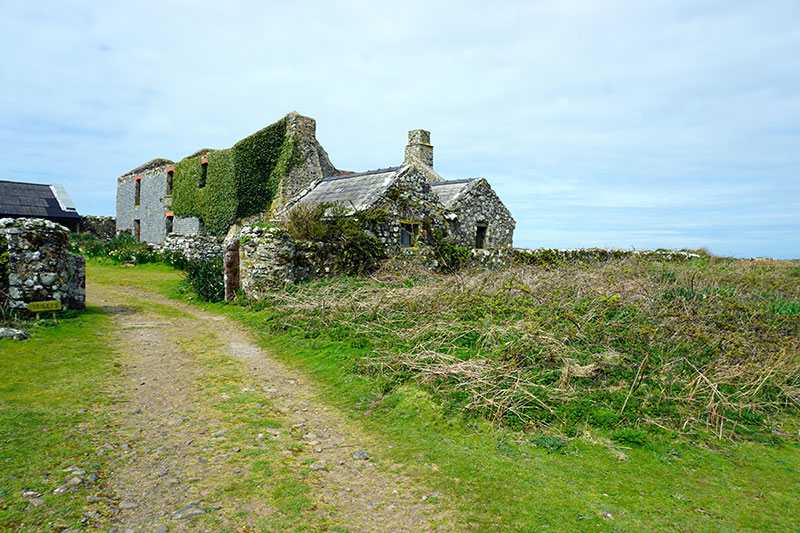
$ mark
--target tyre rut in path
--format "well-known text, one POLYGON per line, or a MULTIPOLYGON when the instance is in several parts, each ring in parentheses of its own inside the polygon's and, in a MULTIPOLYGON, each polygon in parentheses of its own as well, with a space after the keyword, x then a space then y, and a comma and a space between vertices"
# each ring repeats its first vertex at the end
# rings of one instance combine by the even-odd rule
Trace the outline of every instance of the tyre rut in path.
POLYGON ((306 376, 269 357, 250 338, 249 332, 232 320, 134 288, 89 284, 88 299, 111 316, 116 325, 114 342, 120 354, 121 374, 115 391, 118 401, 113 416, 119 423, 117 444, 105 446, 113 459, 107 486, 113 496, 114 515, 110 524, 120 531, 196 531, 273 529, 271 517, 279 516, 269 496, 272 487, 266 486, 229 496, 221 489, 242 477, 252 468, 245 450, 228 442, 230 423, 208 404, 213 400, 203 393, 202 380, 215 375, 215 368, 203 363, 202 355, 207 345, 245 364, 245 385, 241 390, 262 393, 270 416, 282 426, 253 436, 251 447, 274 446, 280 466, 311 487, 312 504, 302 517, 313 529, 326 530, 334 526, 352 531, 452 531, 461 529, 453 524, 453 514, 430 497, 431 491, 400 472, 403 465, 382 466, 372 461, 378 444, 343 413, 316 400, 314 386, 306 376), (165 304, 180 311, 169 316, 126 307, 126 302, 135 302, 138 307, 157 309, 165 304))

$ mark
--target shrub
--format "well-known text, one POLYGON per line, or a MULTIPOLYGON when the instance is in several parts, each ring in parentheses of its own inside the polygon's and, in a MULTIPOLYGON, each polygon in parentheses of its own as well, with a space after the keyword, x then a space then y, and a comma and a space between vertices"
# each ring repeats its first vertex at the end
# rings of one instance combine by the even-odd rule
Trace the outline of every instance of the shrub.
POLYGON ((635 446, 643 446, 647 444, 647 436, 644 431, 634 428, 629 428, 625 427, 617 430, 612 433, 612 439, 620 443, 635 446))
POLYGON ((323 202, 315 205, 298 205, 289 212, 285 226, 288 234, 295 239, 339 244, 341 248, 338 261, 340 270, 349 275, 359 275, 374 270, 384 256, 383 247, 378 239, 365 231, 362 227, 381 222, 384 217, 382 212, 367 210, 349 214, 343 205, 323 202))
POLYGON ((543 435, 533 440, 533 443, 538 447, 554 453, 561 453, 563 449, 567 446, 567 442, 558 436, 543 435))
POLYGON ((116 263, 130 262, 140 264, 162 261, 162 254, 150 247, 147 243, 137 241, 127 233, 122 233, 108 242, 102 242, 93 235, 88 233, 70 235, 70 249, 72 253, 77 253, 92 257, 107 257, 116 263))
POLYGON ((189 284, 200 300, 211 302, 218 302, 224 300, 224 284, 223 263, 221 258, 210 261, 192 261, 186 262, 184 270, 186 274, 189 284))

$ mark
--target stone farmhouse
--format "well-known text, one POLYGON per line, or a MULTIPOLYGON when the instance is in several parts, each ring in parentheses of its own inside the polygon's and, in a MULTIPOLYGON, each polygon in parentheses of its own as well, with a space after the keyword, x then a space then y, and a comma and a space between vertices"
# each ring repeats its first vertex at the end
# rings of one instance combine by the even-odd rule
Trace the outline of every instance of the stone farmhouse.
POLYGON ((360 173, 341 172, 333 166, 315 136, 316 123, 313 119, 292 112, 283 119, 224 150, 201 150, 177 163, 163 159, 155 159, 118 178, 116 231, 128 231, 138 240, 160 245, 177 235, 190 236, 207 235, 221 237, 253 222, 282 221, 297 206, 325 203, 338 204, 351 213, 377 208, 388 215, 386 222, 367 229, 379 238, 389 253, 427 243, 435 233, 453 244, 480 249, 511 248, 515 223, 510 213, 484 178, 445 181, 433 170, 433 147, 430 143, 430 133, 424 130, 411 130, 402 165, 360 173))
POLYGON ((376 208, 390 215, 386 222, 367 229, 376 234, 390 253, 404 247, 414 247, 420 242, 430 242, 433 233, 438 230, 449 242, 469 248, 484 249, 511 248, 515 223, 510 213, 485 179, 480 178, 453 180, 443 180, 433 169, 433 147, 430 143, 430 133, 419 129, 410 131, 403 165, 360 173, 326 177, 316 181, 276 212, 275 219, 282 220, 292 209, 302 205, 314 205, 326 202, 345 206, 351 213, 376 208))

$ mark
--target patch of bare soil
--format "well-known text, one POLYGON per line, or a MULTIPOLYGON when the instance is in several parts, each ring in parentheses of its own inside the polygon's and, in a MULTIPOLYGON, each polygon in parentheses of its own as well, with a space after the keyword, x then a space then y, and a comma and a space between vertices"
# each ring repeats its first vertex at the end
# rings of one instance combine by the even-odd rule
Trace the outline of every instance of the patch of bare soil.
POLYGON ((115 440, 99 451, 111 457, 111 474, 106 485, 113 516, 109 525, 117 531, 215 531, 225 528, 236 531, 274 529, 269 518, 276 515, 268 485, 228 496, 217 488, 230 484, 250 470, 249 458, 228 442, 229 424, 208 404, 213 400, 201 391, 200 381, 216 371, 203 363, 195 347, 208 340, 245 365, 249 388, 262 392, 283 426, 253 437, 253 443, 263 439, 277 444, 278 460, 312 488, 313 505, 309 522, 324 530, 334 526, 352 531, 449 531, 461 529, 453 524, 453 515, 422 485, 399 472, 398 465, 381 465, 376 442, 357 424, 333 407, 320 404, 313 384, 306 376, 269 357, 250 339, 249 332, 231 320, 139 290, 89 284, 89 302, 102 307, 116 322, 115 341, 123 365, 116 392, 118 400, 113 415, 119 425, 115 440), (125 307, 133 298, 140 302, 173 306, 186 312, 179 319, 125 307))

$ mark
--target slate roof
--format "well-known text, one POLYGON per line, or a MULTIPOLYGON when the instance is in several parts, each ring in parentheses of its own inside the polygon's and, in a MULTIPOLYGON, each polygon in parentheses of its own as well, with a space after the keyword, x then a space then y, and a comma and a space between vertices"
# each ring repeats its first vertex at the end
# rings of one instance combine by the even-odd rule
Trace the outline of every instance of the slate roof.
POLYGON ((61 221, 80 220, 78 213, 61 185, 49 185, 0 180, 0 218, 8 217, 17 218, 21 217, 44 218, 55 221, 61 221))
POLYGON ((480 178, 470 178, 466 179, 453 180, 431 183, 432 190, 437 195, 439 199, 445 207, 451 207, 460 196, 464 192, 470 188, 475 182, 479 181, 480 178))
POLYGON ((398 175, 403 167, 391 167, 354 174, 350 174, 325 178, 317 182, 305 191, 300 193, 296 200, 287 205, 282 211, 289 209, 295 205, 302 204, 314 205, 324 202, 340 203, 351 209, 360 210, 370 207, 391 184, 398 175))

